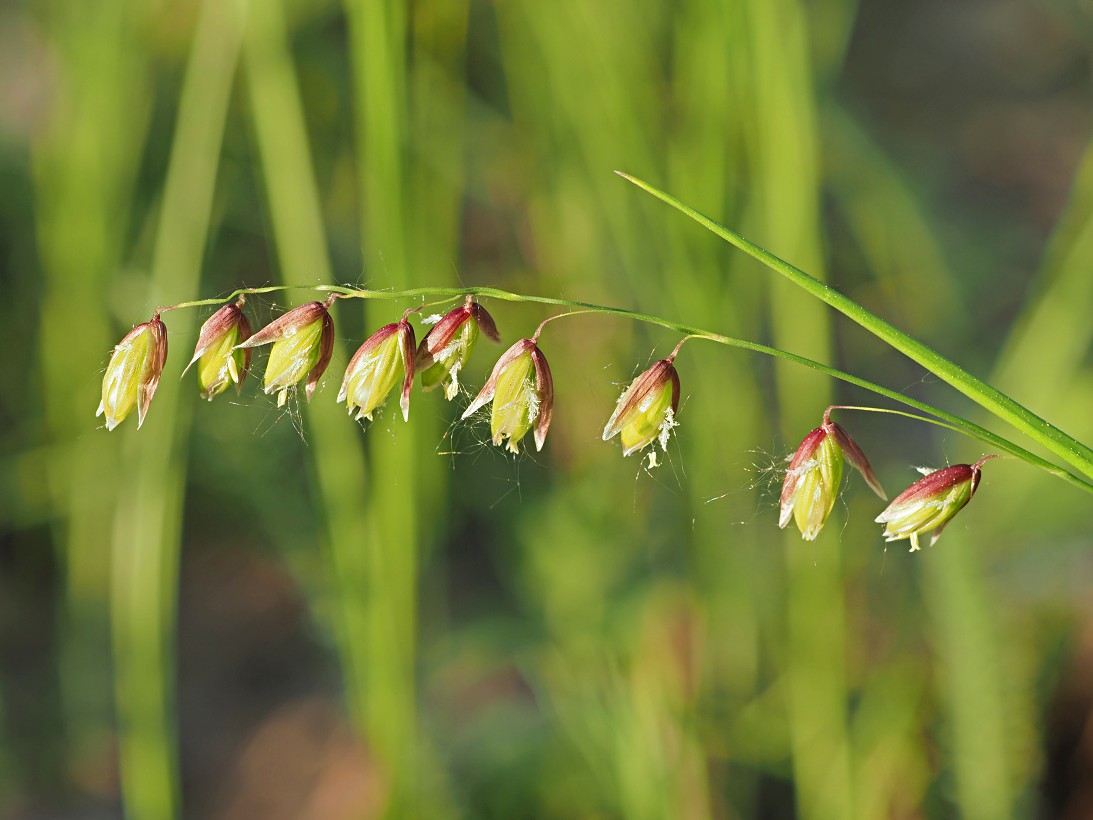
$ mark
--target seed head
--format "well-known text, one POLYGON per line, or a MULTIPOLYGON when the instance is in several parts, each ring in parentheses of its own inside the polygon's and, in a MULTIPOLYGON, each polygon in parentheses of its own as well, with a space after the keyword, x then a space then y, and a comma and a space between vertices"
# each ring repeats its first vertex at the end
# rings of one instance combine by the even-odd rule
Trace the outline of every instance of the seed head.
POLYGON ((781 495, 779 526, 785 528, 792 516, 805 540, 813 540, 818 536, 832 509, 841 484, 844 457, 860 472, 870 487, 880 498, 887 498, 863 452, 843 428, 825 418, 825 422, 805 437, 792 459, 785 478, 781 495))
POLYGON ((138 430, 142 425, 155 392, 167 357, 167 331, 157 312, 150 321, 135 326, 115 347, 104 375, 101 400, 95 416, 104 415, 108 431, 112 430, 126 418, 135 407, 138 413, 138 430))
POLYGON ((241 391, 242 383, 250 366, 251 350, 237 347, 240 343, 248 340, 251 335, 250 324, 242 310, 244 300, 241 296, 236 303, 225 305, 215 312, 202 326, 193 357, 183 372, 183 376, 194 363, 198 364, 198 381, 201 397, 210 401, 226 389, 231 384, 235 384, 237 392, 241 391))
POLYGON ((496 363, 489 378, 476 398, 461 416, 464 420, 492 400, 491 423, 492 443, 498 446, 507 438, 506 446, 512 453, 519 453, 518 443, 529 431, 534 430, 535 449, 542 450, 551 420, 553 409, 553 385, 551 373, 546 360, 534 340, 525 338, 513 345, 496 363))
POLYGON ((265 394, 278 393, 278 406, 284 405, 289 389, 305 379, 305 394, 309 401, 319 380, 329 363, 333 351, 334 325, 327 309, 335 297, 332 296, 326 303, 311 302, 285 313, 236 347, 246 349, 272 343, 264 379, 265 394))
POLYGON ((680 390, 680 382, 671 357, 659 361, 635 379, 620 398, 603 431, 603 440, 607 441, 619 434, 625 457, 659 440, 662 449, 666 451, 668 438, 672 429, 676 426, 675 415, 678 409, 680 390))
POLYGON ((887 542, 909 538, 912 552, 920 549, 919 536, 932 532, 930 545, 936 543, 946 525, 973 497, 980 481, 982 464, 997 456, 989 455, 971 465, 960 464, 929 472, 899 495, 875 520, 885 525, 884 535, 887 542))
POLYGON ((480 332, 495 342, 500 340, 494 321, 488 312, 468 295, 464 304, 445 315, 426 335, 416 353, 415 370, 421 374, 421 382, 424 390, 429 391, 443 384, 446 399, 451 400, 459 393, 459 374, 468 359, 480 332))
POLYGON ((414 376, 415 336, 406 314, 399 322, 386 325, 375 332, 360 347, 349 362, 337 400, 346 401, 350 414, 357 408, 356 418, 372 420, 372 412, 383 405, 401 375, 402 385, 400 404, 404 420, 408 421, 409 401, 414 376))

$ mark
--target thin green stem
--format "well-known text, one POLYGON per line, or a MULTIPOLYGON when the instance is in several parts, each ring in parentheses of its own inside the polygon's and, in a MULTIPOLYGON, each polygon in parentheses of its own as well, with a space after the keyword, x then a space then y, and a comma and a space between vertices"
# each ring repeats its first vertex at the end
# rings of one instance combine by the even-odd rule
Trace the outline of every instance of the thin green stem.
POLYGON ((282 286, 270 286, 239 288, 224 296, 183 302, 168 306, 158 308, 157 313, 164 313, 180 309, 209 306, 215 306, 224 304, 238 297, 253 294, 261 294, 289 290, 313 290, 328 291, 332 288, 323 286, 289 285, 282 286))
POLYGON ((548 317, 542 321, 531 338, 533 342, 537 343, 540 335, 547 324, 556 320, 586 314, 600 312, 595 310, 583 309, 582 310, 570 311, 548 317))
POLYGON ((1093 492, 1093 485, 1035 454, 970 421, 866 380, 807 358, 771 347, 715 334, 694 333, 696 338, 702 338, 722 344, 772 356, 804 366, 932 415, 941 421, 896 411, 887 411, 920 419, 966 435, 1002 450, 1067 482, 1088 492, 1093 492))
POLYGON ((824 420, 828 421, 828 416, 832 410, 846 410, 887 414, 895 415, 927 423, 960 433, 967 433, 965 429, 938 419, 898 410, 865 406, 839 405, 833 405, 825 411, 824 420))
POLYGON ((686 335, 678 342, 672 352, 666 357, 669 362, 674 362, 680 351, 684 343, 690 340, 704 338, 702 335, 686 335))
POLYGON ((1093 450, 1060 430, 1008 396, 982 381, 929 347, 891 325, 852 300, 791 264, 642 180, 617 170, 619 175, 683 213, 726 241, 747 253, 817 298, 844 314, 985 408, 993 414, 1028 436, 1088 476, 1093 478, 1093 450))
MULTIPOLYGON (((808 358, 776 348, 693 327, 652 315, 615 307, 551 297, 515 293, 491 287, 426 287, 397 290, 373 290, 331 285, 319 285, 310 289, 349 298, 400 300, 412 298, 451 298, 465 296, 492 298, 504 301, 553 305, 580 309, 554 318, 582 313, 592 313, 615 316, 654 325, 677 332, 694 339, 703 339, 727 346, 774 357, 812 369, 831 377, 867 390, 935 417, 937 422, 910 414, 906 414, 964 434, 1011 454, 1044 471, 1088 492, 1093 493, 1093 484, 1072 474, 1059 466, 972 422, 874 383, 808 358)), ((240 289, 221 299, 200 300, 175 305, 172 309, 220 304, 243 294, 307 288, 293 285, 240 289)))

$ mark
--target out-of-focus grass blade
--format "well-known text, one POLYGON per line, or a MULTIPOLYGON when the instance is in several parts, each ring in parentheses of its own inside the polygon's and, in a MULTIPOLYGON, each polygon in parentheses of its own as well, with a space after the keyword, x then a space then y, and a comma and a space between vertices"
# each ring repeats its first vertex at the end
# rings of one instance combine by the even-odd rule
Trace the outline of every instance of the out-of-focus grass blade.
POLYGON ((965 534, 950 527, 940 545, 928 554, 922 570, 925 600, 932 613, 932 639, 936 654, 938 691, 947 721, 942 728, 946 754, 955 775, 955 800, 963 817, 986 820, 1013 816, 1015 794, 1019 787, 1012 777, 1008 756, 1012 748, 1005 735, 1003 683, 1009 679, 1002 664, 1000 645, 992 619, 993 608, 980 564, 975 558, 965 534))
MULTIPOLYGON (((804 8, 797 3, 760 0, 747 4, 746 18, 749 34, 751 95, 747 116, 754 206, 743 217, 753 231, 823 278, 817 105, 804 8)), ((799 815, 804 818, 853 817, 851 750, 847 734, 846 627, 839 539, 829 530, 813 549, 792 530, 785 534, 786 565, 785 610, 787 637, 785 649, 786 688, 795 790, 799 815)), ((828 360, 831 354, 830 320, 823 306, 784 281, 770 282, 769 314, 775 346, 791 350, 809 349, 813 358, 828 360)), ((774 368, 782 434, 791 445, 816 425, 816 414, 833 396, 830 380, 780 362, 774 368)))
MULTIPOLYGON (((147 10, 141 3, 88 4, 59 1, 42 20, 52 51, 55 86, 48 118, 30 144, 38 250, 44 280, 38 348, 45 417, 40 424, 53 445, 35 456, 47 481, 42 502, 52 505, 53 533, 65 586, 59 619, 58 673, 64 734, 56 765, 76 771, 111 751, 113 714, 108 657, 109 540, 102 535, 110 529, 119 470, 117 438, 88 433, 108 351, 117 340, 103 305, 109 298, 110 286, 123 257, 134 179, 142 152, 151 100, 152 58, 141 37, 147 10)), ((32 758, 22 753, 11 758, 18 766, 32 758)), ((39 770, 45 758, 37 756, 39 770)))
MULTIPOLYGON (((179 788, 174 720, 174 637, 185 466, 184 456, 194 396, 183 398, 177 379, 162 379, 147 422, 139 433, 132 422, 115 434, 124 447, 114 521, 112 607, 117 705, 119 717, 123 791, 127 816, 169 818, 178 812, 179 788)), ((216 0, 207 0, 201 5, 182 90, 154 251, 151 298, 158 300, 185 297, 198 290, 227 109, 237 63, 240 35, 235 9, 216 0)), ((175 362, 186 355, 195 334, 167 318, 175 362)))
MULTIPOLYGON (((419 523, 419 444, 421 432, 414 424, 399 428, 397 441, 388 436, 368 440, 369 465, 376 476, 365 502, 368 517, 365 556, 368 578, 368 624, 364 639, 367 654, 365 720, 368 742, 378 756, 389 779, 389 795, 385 809, 390 817, 420 812, 416 670, 418 561, 421 547, 419 523)), ((411 199, 408 183, 407 7, 397 0, 347 0, 344 5, 347 14, 352 78, 351 85, 361 231, 365 276, 386 286, 403 286, 412 279, 409 212, 411 199)), ((391 320, 366 309, 367 324, 376 326, 391 320)))
MULTIPOLYGON (((321 206, 311 161, 302 101, 289 50, 282 0, 250 4, 244 51, 247 86, 282 281, 295 284, 301 271, 317 284, 335 284, 328 257, 321 206)), ((339 382, 347 360, 344 346, 337 343, 324 382, 306 413, 312 435, 313 475, 320 489, 326 525, 325 536, 336 600, 335 632, 350 712, 361 736, 366 739, 368 656, 364 639, 369 629, 367 548, 362 545, 369 525, 360 508, 368 490, 363 452, 357 430, 334 403, 329 382, 339 382)))

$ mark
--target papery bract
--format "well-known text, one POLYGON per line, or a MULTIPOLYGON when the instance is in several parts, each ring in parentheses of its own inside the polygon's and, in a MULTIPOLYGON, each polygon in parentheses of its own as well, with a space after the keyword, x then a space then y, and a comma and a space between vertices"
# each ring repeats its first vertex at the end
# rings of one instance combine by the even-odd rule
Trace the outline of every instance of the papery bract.
POLYGON ((443 384, 445 396, 449 401, 459 393, 459 374, 468 359, 480 332, 495 342, 500 340, 494 321, 485 309, 468 296, 464 304, 445 315, 427 333, 416 353, 415 370, 420 373, 423 390, 429 391, 443 384))
POLYGON ((912 552, 920 549, 919 536, 932 532, 930 544, 936 543, 946 525, 973 498, 980 481, 982 464, 996 455, 988 455, 973 464, 960 464, 932 471, 915 482, 892 501, 890 505, 874 520, 885 525, 884 536, 887 542, 909 538, 912 552))
POLYGON ((476 398, 461 416, 464 420, 487 403, 492 402, 491 419, 492 442, 498 446, 507 438, 506 447, 513 453, 519 452, 518 443, 528 432, 534 430, 535 449, 542 450, 551 420, 553 409, 553 387, 552 376, 546 360, 533 339, 526 338, 517 342, 498 360, 489 378, 476 398))
POLYGON ((668 438, 672 429, 676 426, 675 419, 680 397, 680 382, 671 357, 657 362, 633 381, 617 402, 615 409, 605 426, 602 437, 605 442, 619 434, 623 449, 623 455, 627 456, 659 440, 662 448, 666 451, 668 438))
POLYGON ((327 309, 335 297, 331 297, 326 303, 311 302, 291 310, 274 320, 237 347, 245 349, 272 343, 264 377, 264 393, 278 393, 278 406, 284 405, 289 389, 305 379, 305 394, 309 401, 329 362, 333 351, 334 325, 327 309))
POLYGON ((860 472, 872 490, 882 499, 887 498, 863 452, 841 426, 827 419, 826 414, 823 424, 809 433, 799 446, 787 470, 781 495, 779 526, 785 528, 792 517, 805 540, 815 540, 831 512, 841 484, 844 457, 860 472))
POLYGON ((107 429, 112 430, 136 408, 138 413, 138 430, 142 425, 149 406, 156 391, 167 356, 167 331, 157 312, 149 322, 137 325, 116 345, 104 375, 101 398, 95 416, 104 415, 107 429))
POLYGON ((402 383, 400 403, 404 420, 408 421, 409 403, 415 370, 414 363, 416 343, 413 329, 405 315, 400 322, 388 324, 375 332, 365 341, 350 360, 337 398, 339 402, 346 401, 350 413, 357 409, 356 419, 371 419, 373 412, 384 403, 401 375, 402 383))
POLYGON ((250 365, 251 349, 237 347, 251 337, 250 323, 241 309, 244 301, 241 296, 236 303, 225 305, 216 311, 202 326, 193 357, 184 370, 183 376, 196 361, 200 396, 210 401, 233 383, 239 392, 250 365))

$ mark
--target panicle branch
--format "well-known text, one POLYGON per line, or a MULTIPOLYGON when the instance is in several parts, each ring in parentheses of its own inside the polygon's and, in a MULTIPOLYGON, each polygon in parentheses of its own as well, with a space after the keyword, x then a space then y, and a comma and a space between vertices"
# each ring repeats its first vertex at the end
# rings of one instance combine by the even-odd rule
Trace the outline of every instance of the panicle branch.
MULTIPOLYGON (((291 289, 287 287, 240 288, 225 299, 195 300, 157 309, 149 321, 136 326, 115 346, 104 376, 98 415, 105 416, 107 430, 113 430, 136 408, 142 426, 167 359, 167 329, 160 315, 184 308, 221 305, 202 325, 196 347, 183 375, 196 363, 199 395, 210 401, 232 385, 241 393, 255 347, 270 346, 262 387, 281 406, 301 384, 309 402, 331 360, 334 343, 333 303, 342 299, 434 299, 434 305, 462 298, 460 305, 421 322, 430 326, 419 344, 411 319, 428 305, 406 309, 399 320, 376 329, 351 356, 336 397, 358 421, 371 421, 398 385, 398 405, 407 422, 415 377, 425 392, 441 387, 449 402, 461 394, 461 374, 481 335, 497 344, 501 339, 497 324, 478 298, 562 306, 569 310, 545 317, 531 336, 519 339, 498 358, 487 381, 462 413, 463 420, 490 404, 491 441, 514 454, 529 431, 538 450, 542 450, 554 414, 554 380, 538 339, 548 323, 583 315, 615 316, 656 325, 683 334, 671 353, 638 375, 621 394, 602 431, 603 441, 619 438, 624 456, 647 451, 649 467, 657 466, 656 447, 667 453, 670 436, 677 426, 682 384, 675 363, 685 341, 703 340, 793 361, 914 408, 926 415, 878 407, 831 405, 788 460, 780 500, 779 527, 795 522, 805 540, 815 540, 826 523, 841 488, 844 464, 848 462, 880 499, 888 499, 865 453, 844 427, 830 419, 834 411, 883 412, 933 424, 973 437, 1093 493, 1093 485, 982 427, 883 387, 795 354, 625 309, 478 287, 382 291, 323 285, 311 290, 328 293, 326 300, 307 302, 282 314, 254 333, 244 310, 247 295, 291 289)), ((876 519, 887 541, 907 539, 916 552, 921 535, 930 535, 932 545, 952 518, 971 500, 980 482, 982 465, 993 453, 972 464, 959 464, 931 471, 900 493, 876 519)))

